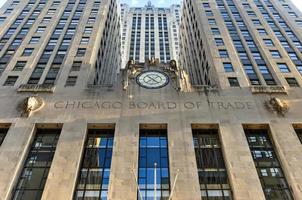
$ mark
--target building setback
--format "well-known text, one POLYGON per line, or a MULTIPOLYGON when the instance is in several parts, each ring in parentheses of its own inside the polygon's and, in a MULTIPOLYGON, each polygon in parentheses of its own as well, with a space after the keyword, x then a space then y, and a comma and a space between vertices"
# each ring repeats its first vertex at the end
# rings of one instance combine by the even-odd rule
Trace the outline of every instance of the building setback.
POLYGON ((167 63, 173 59, 177 60, 179 51, 179 28, 181 13, 181 9, 180 5, 173 4, 168 8, 155 7, 150 0, 145 7, 130 7, 126 4, 121 4, 122 34, 122 59, 123 67, 125 66, 128 60, 133 60, 142 63, 152 58, 158 58, 160 62, 167 63))
MULTIPOLYGON (((120 26, 119 2, 112 0, 21 0, 8 0, 0 11, 0 199, 84 200, 92 199, 113 200, 147 200, 151 199, 178 200, 266 200, 287 200, 302 199, 302 139, 301 40, 302 14, 288 0, 184 0, 179 32, 181 44, 179 62, 167 59, 159 62, 139 56, 137 62, 122 61, 120 32, 124 25, 120 26)), ((160 11, 149 4, 145 9, 151 8, 160 11)), ((135 24, 139 21, 138 11, 135 24)), ((141 19, 142 26, 146 23, 141 19)))

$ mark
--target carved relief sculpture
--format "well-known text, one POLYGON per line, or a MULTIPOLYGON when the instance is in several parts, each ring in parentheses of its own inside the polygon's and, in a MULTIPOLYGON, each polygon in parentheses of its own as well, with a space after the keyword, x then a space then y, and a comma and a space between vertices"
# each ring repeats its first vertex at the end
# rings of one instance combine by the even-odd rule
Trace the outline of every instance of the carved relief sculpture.
POLYGON ((20 106, 22 111, 21 112, 21 116, 24 117, 30 117, 30 115, 34 112, 38 111, 39 110, 44 106, 44 102, 42 98, 37 96, 30 96, 32 97, 28 97, 23 100, 20 106))
POLYGON ((289 107, 286 101, 275 97, 273 97, 268 100, 264 102, 265 107, 266 105, 267 110, 271 111, 269 112, 278 113, 276 114, 281 115, 283 116, 288 112, 289 108, 289 107))

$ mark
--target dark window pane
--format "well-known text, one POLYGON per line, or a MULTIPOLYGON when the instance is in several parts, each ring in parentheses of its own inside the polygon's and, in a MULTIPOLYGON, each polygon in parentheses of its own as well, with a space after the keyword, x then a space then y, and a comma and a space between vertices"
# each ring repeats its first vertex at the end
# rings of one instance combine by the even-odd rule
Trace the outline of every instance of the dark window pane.
POLYGON ((58 141, 59 135, 61 130, 57 129, 38 129, 34 140, 27 158, 25 164, 18 182, 16 188, 13 199, 27 200, 36 199, 40 199, 44 188, 49 171, 56 147, 58 141))
POLYGON ((274 148, 269 137, 267 130, 251 130, 247 129, 245 131, 247 139, 254 161, 263 190, 267 199, 281 199, 292 200, 293 198, 290 192, 289 187, 283 173, 280 163, 276 154, 275 153, 274 148))
POLYGON ((220 143, 218 135, 218 131, 213 129, 193 129, 193 140, 195 149, 196 161, 197 163, 199 180, 202 197, 202 199, 211 200, 221 200, 232 199, 232 195, 225 166, 220 143))

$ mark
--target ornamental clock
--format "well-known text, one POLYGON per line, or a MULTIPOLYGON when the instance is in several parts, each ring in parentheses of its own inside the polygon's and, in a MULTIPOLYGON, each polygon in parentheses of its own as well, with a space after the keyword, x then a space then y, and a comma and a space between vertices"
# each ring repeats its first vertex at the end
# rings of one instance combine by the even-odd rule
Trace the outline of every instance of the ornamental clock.
POLYGON ((169 77, 164 73, 160 71, 153 70, 149 70, 141 73, 136 77, 136 83, 142 87, 149 89, 158 89, 166 86, 169 82, 169 77))

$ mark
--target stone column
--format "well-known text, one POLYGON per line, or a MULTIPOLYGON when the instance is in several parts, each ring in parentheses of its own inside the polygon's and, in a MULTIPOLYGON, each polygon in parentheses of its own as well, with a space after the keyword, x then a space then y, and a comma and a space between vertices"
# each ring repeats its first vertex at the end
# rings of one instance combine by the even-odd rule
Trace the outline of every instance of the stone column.
POLYGON ((87 129, 87 124, 85 120, 76 120, 64 124, 60 136, 52 163, 42 197, 42 200, 71 200, 73 196, 74 189, 76 185, 77 181, 77 176, 80 168, 82 151, 83 151, 87 129))
POLYGON ((226 167, 228 171, 229 180, 231 184, 233 192, 234 198, 237 200, 265 200, 265 198, 257 172, 254 163, 243 128, 241 124, 233 123, 220 123, 220 136, 222 145, 222 149, 224 156, 226 167))
POLYGON ((302 148, 300 142, 292 125, 287 123, 283 120, 277 121, 277 120, 270 123, 271 130, 271 134, 275 147, 275 151, 279 157, 280 162, 288 182, 292 190, 295 199, 302 199, 302 148))
POLYGON ((109 184, 109 189, 108 200, 133 200, 137 199, 137 189, 135 180, 132 169, 137 177, 138 160, 139 128, 139 123, 133 118, 129 117, 121 120, 117 125, 115 131, 114 137, 113 158, 112 156, 111 170, 109 184))
POLYGON ((170 179, 171 191, 178 170, 179 168, 179 175, 175 186, 175 190, 173 196, 173 200, 200 200, 201 198, 197 167, 196 162, 195 152, 194 148, 193 143, 192 129, 190 123, 183 123, 182 121, 177 119, 168 123, 168 134, 169 152, 170 174, 170 179))
POLYGON ((12 124, 9 130, 3 143, 0 148, 0 164, 1 162, 0 169, 0 199, 10 199, 12 195, 13 189, 18 179, 23 167, 23 164, 27 156, 27 153, 30 147, 34 134, 34 124, 31 123, 24 119, 19 119, 16 123, 12 124))

